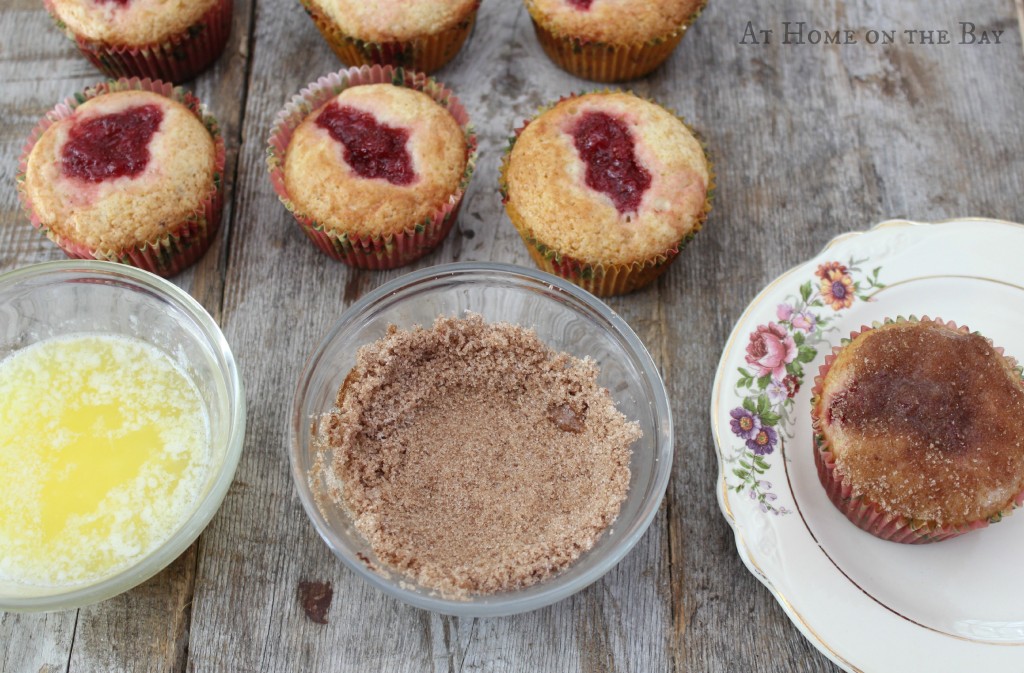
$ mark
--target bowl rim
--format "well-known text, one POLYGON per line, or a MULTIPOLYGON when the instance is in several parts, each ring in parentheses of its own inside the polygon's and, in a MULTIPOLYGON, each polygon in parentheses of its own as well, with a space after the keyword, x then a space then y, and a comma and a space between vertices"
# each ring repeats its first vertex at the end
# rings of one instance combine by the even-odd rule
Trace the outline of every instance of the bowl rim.
POLYGON ((191 512, 165 541, 137 562, 96 583, 69 587, 67 591, 27 597, 0 596, 0 610, 14 612, 38 612, 80 608, 112 597, 136 587, 170 565, 197 539, 218 510, 233 480, 244 444, 246 424, 246 400, 243 382, 231 348, 218 324, 200 303, 187 292, 166 279, 147 271, 124 264, 98 260, 58 260, 32 264, 0 274, 0 289, 26 281, 51 276, 56 280, 64 274, 102 278, 141 287, 174 304, 196 324, 205 337, 223 378, 232 413, 224 459, 207 494, 196 502, 191 512))
POLYGON ((531 611, 565 599, 598 580, 622 560, 647 531, 660 508, 671 476, 674 453, 674 426, 667 392, 657 367, 643 343, 629 325, 602 300, 564 279, 541 271, 510 264, 493 262, 457 262, 428 267, 402 275, 369 292, 346 309, 332 325, 306 360, 296 385, 290 417, 288 451, 292 477, 302 505, 315 530, 335 556, 364 581, 387 594, 415 607, 445 614, 470 617, 497 617, 531 611), (567 295, 608 322, 620 338, 627 344, 642 376, 655 394, 650 402, 656 427, 663 430, 666 441, 662 443, 656 432, 653 454, 659 466, 648 490, 651 495, 640 511, 634 530, 620 540, 602 561, 569 582, 557 583, 558 575, 532 587, 551 586, 528 596, 517 596, 518 592, 481 596, 482 601, 449 599, 420 593, 401 587, 404 575, 393 570, 394 581, 370 569, 347 548, 338 548, 331 539, 331 528, 314 501, 307 474, 299 465, 300 431, 310 429, 310 419, 301 417, 302 393, 326 350, 339 334, 375 306, 408 288, 468 276, 472 279, 482 274, 498 278, 518 279, 567 295))

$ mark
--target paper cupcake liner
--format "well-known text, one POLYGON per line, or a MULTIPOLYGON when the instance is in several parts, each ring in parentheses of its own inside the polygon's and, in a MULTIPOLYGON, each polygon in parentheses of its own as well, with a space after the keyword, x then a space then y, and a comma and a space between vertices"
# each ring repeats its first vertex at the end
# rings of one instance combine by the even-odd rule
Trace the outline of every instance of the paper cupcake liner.
POLYGON ((205 108, 193 94, 168 83, 146 79, 130 78, 98 84, 66 99, 47 114, 32 131, 21 152, 16 176, 17 190, 24 211, 33 225, 55 243, 71 258, 113 261, 135 266, 165 277, 174 275, 197 261, 209 247, 219 228, 223 201, 223 179, 226 156, 224 141, 215 118, 206 113, 205 108), (35 145, 46 130, 55 123, 71 116, 80 104, 100 95, 127 90, 147 91, 164 96, 184 105, 204 124, 214 140, 215 154, 213 181, 209 195, 182 221, 176 225, 168 227, 165 235, 132 247, 120 249, 95 249, 73 239, 60 235, 45 224, 34 209, 25 187, 28 159, 35 145))
POLYGON ((431 251, 446 237, 457 217, 462 198, 475 168, 477 153, 477 140, 465 108, 448 88, 422 73, 408 72, 400 68, 376 65, 351 68, 327 75, 308 85, 278 113, 269 138, 267 164, 273 186, 280 200, 292 214, 307 237, 324 253, 353 267, 378 270, 395 268, 412 262, 431 251), (431 215, 395 234, 365 236, 326 227, 298 210, 288 192, 284 176, 284 167, 288 147, 295 130, 311 113, 348 87, 377 83, 390 83, 426 93, 450 113, 463 130, 467 146, 467 164, 457 190, 431 215))
MULTIPOLYGON (((1011 513, 1013 509, 1024 505, 1024 491, 1018 494, 1007 507, 989 518, 958 525, 939 525, 933 521, 916 520, 887 512, 877 503, 855 491, 852 484, 837 470, 835 458, 821 429, 821 422, 815 411, 822 392, 824 379, 843 348, 861 334, 894 322, 930 322, 942 325, 966 334, 970 330, 965 326, 958 326, 955 322, 925 316, 919 319, 911 316, 884 320, 854 331, 827 355, 815 379, 811 394, 811 407, 815 465, 821 483, 834 506, 859 528, 881 539, 906 544, 921 544, 942 541, 985 527, 1011 513)), ((993 346, 994 350, 1005 358, 1013 368, 1017 361, 1003 353, 1003 348, 993 346)))
POLYGON ((388 65, 418 72, 430 73, 441 68, 457 55, 472 30, 480 2, 476 3, 466 17, 453 26, 434 34, 421 36, 411 40, 381 43, 363 40, 346 33, 312 0, 299 0, 332 50, 344 64, 349 66, 376 65, 388 65))
MULTIPOLYGON (((702 228, 711 210, 715 191, 715 177, 714 168, 706 147, 698 135, 681 117, 676 116, 700 143, 708 163, 709 179, 704 210, 697 218, 691 231, 676 244, 649 258, 622 264, 606 263, 582 260, 567 254, 548 244, 535 234, 522 215, 508 199, 507 172, 512 151, 519 136, 532 120, 528 120, 514 130, 514 134, 509 140, 499 168, 499 188, 507 214, 524 242, 532 259, 541 270, 560 276, 599 297, 605 297, 625 294, 642 288, 652 283, 667 270, 670 264, 702 228)), ((583 94, 569 94, 550 105, 544 106, 534 115, 534 119, 564 101, 583 94)))
MULTIPOLYGON (((576 76, 598 82, 610 82, 630 80, 645 76, 662 64, 676 48, 687 31, 703 10, 703 4, 683 25, 662 36, 639 44, 614 44, 590 41, 559 33, 544 25, 543 18, 530 13, 538 41, 546 54, 558 67, 576 76)), ((527 2, 527 9, 532 10, 531 3, 527 2)))
POLYGON ((140 77, 179 84, 191 79, 216 61, 225 48, 231 29, 233 4, 231 0, 219 0, 195 23, 182 32, 162 42, 140 45, 113 45, 79 36, 59 18, 51 0, 43 0, 44 5, 61 31, 76 43, 80 51, 93 65, 112 78, 140 77))

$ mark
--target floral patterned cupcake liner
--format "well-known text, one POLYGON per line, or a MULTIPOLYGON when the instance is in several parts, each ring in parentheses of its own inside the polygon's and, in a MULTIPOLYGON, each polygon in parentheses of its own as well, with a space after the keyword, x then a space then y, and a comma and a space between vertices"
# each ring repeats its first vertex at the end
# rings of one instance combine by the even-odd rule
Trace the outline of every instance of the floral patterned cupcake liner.
POLYGON ((636 79, 645 76, 662 64, 678 46, 688 29, 698 18, 706 5, 705 1, 684 24, 666 34, 639 44, 614 44, 584 40, 574 36, 562 34, 544 25, 543 19, 535 15, 532 2, 527 1, 526 5, 530 13, 537 38, 546 55, 560 68, 581 78, 601 82, 612 82, 636 79))
POLYGON ((16 184, 22 207, 32 224, 54 242, 71 258, 104 260, 128 264, 165 277, 173 276, 194 263, 205 253, 219 229, 223 203, 223 179, 226 160, 225 144, 216 119, 207 113, 204 105, 190 92, 162 81, 133 78, 123 78, 95 85, 66 99, 47 114, 32 131, 19 156, 16 184), (201 121, 213 139, 215 156, 210 192, 184 220, 167 228, 164 235, 135 246, 119 249, 96 249, 54 231, 42 221, 32 204, 25 187, 28 159, 36 143, 50 126, 73 115, 76 109, 85 102, 100 95, 129 90, 147 91, 158 94, 182 104, 201 121))
POLYGON ((193 78, 213 63, 224 50, 230 34, 233 9, 233 0, 219 0, 195 23, 182 32, 162 42, 142 45, 114 45, 77 35, 58 16, 52 0, 43 0, 44 5, 60 30, 75 43, 82 54, 96 67, 111 78, 139 77, 179 84, 193 78))
POLYGON ((267 163, 271 181, 280 200, 292 214, 307 237, 324 253, 353 267, 379 270, 395 268, 412 262, 433 250, 446 237, 457 217, 461 201, 475 168, 477 153, 477 139, 465 108, 448 88, 422 73, 409 72, 399 68, 375 65, 356 67, 329 74, 308 85, 279 112, 269 137, 267 163), (288 146, 297 127, 314 111, 348 87, 379 83, 388 83, 413 89, 427 94, 450 113, 463 131, 467 147, 466 167, 456 191, 431 215, 399 232, 385 236, 381 235, 363 236, 327 227, 299 211, 289 195, 284 176, 284 169, 288 146))
MULTIPOLYGON (((606 297, 629 293, 651 284, 667 270, 670 264, 703 227, 712 208, 715 189, 714 167, 705 144, 697 132, 681 117, 670 110, 701 144, 708 165, 709 179, 704 208, 697 218, 691 231, 674 245, 647 259, 621 264, 606 263, 582 260, 562 252, 544 242, 534 232, 508 198, 507 172, 512 151, 519 137, 532 120, 528 120, 514 130, 514 135, 510 137, 499 168, 499 188, 507 214, 526 245, 531 258, 540 269, 566 279, 599 297, 606 297)), ((533 119, 553 108, 561 102, 580 96, 584 92, 564 96, 554 103, 539 108, 533 119)))
POLYGON ((425 73, 431 73, 441 68, 458 54, 472 30, 480 3, 476 3, 466 17, 453 26, 434 34, 421 36, 411 40, 381 43, 363 40, 346 33, 311 0, 300 0, 304 8, 332 50, 345 65, 354 66, 388 65, 425 73))
MULTIPOLYGON (((894 319, 889 318, 854 331, 827 355, 815 379, 811 394, 812 425, 815 463, 820 481, 831 501, 849 520, 863 530, 885 540, 908 544, 921 544, 942 541, 982 528, 1007 516, 1016 508, 1024 505, 1024 491, 1018 493, 1006 507, 989 518, 958 525, 939 525, 933 521, 916 520, 887 512, 877 503, 857 492, 837 467, 835 457, 821 429, 821 420, 815 412, 822 393, 824 380, 841 351, 858 336, 887 324, 903 322, 928 322, 942 325, 965 334, 971 333, 968 327, 938 318, 932 319, 927 316, 905 318, 900 316, 894 319)), ((1015 359, 1005 355, 1003 349, 993 345, 995 352, 1003 356, 1012 367, 1018 366, 1015 359)))

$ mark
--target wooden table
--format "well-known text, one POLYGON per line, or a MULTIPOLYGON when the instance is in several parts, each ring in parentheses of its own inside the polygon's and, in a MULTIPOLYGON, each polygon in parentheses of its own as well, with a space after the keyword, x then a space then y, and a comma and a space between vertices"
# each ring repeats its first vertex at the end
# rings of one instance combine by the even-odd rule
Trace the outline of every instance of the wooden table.
MULTIPOLYGON (((742 308, 777 274, 815 254, 832 236, 892 217, 930 220, 973 214, 1024 222, 1024 77, 1018 0, 937 0, 927 2, 781 0, 713 1, 667 65, 631 88, 679 111, 701 132, 716 162, 719 194, 707 227, 655 287, 609 302, 643 338, 664 373, 677 428, 674 472, 662 510, 636 549, 605 578, 568 600, 530 614, 498 619, 456 619, 409 608, 366 586, 333 557, 316 535, 300 505, 288 471, 286 424, 293 388, 305 357, 346 306, 374 287, 409 270, 361 273, 331 261, 307 242, 273 193, 265 168, 265 141, 272 119, 283 103, 309 81, 341 67, 295 0, 236 0, 232 41, 216 67, 190 84, 221 122, 228 144, 228 202, 224 230, 203 261, 174 280, 199 299, 221 324, 238 359, 247 389, 249 421, 243 458, 222 508, 196 545, 151 581, 112 600, 80 610, 38 615, 0 614, 0 671, 53 671, 546 671, 838 671, 804 639, 762 585, 743 567, 715 499, 717 463, 708 420, 709 392, 721 349, 742 308), (310 621, 299 604, 297 587, 301 581, 331 582, 335 591, 326 626, 310 621), (853 30, 857 44, 786 44, 784 21, 794 30, 853 30), (1000 34, 999 44, 961 44, 961 20, 1000 34), (951 44, 925 44, 917 30, 949 30, 951 44), (747 26, 773 30, 769 44, 750 44, 747 26), (892 44, 867 44, 868 30, 895 31, 892 44)), ((596 87, 556 69, 542 54, 518 0, 484 0, 475 32, 457 59, 437 75, 463 99, 479 131, 481 157, 458 224, 440 250, 415 263, 416 268, 456 260, 489 260, 531 265, 525 249, 503 213, 496 185, 500 155, 512 127, 560 94, 596 87)), ((5 0, 0 34, 0 272, 63 255, 20 214, 14 184, 17 156, 33 125, 57 101, 102 78, 53 27, 38 0, 5 0)))

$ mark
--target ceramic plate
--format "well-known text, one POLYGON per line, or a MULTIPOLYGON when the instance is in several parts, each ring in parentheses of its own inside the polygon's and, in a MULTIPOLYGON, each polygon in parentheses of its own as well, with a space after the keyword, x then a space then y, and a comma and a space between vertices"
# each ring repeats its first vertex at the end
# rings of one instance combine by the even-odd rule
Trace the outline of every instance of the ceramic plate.
POLYGON ((1024 226, 991 220, 971 219, 931 224, 889 221, 867 232, 840 236, 815 258, 791 270, 765 288, 744 312, 726 345, 713 386, 711 417, 720 462, 719 503, 735 534, 738 551, 749 569, 768 587, 803 634, 835 663, 849 671, 983 671, 987 673, 1024 672, 1024 584, 1018 574, 1024 551, 1024 511, 968 535, 931 545, 905 545, 879 540, 855 527, 831 504, 819 482, 814 465, 810 421, 810 389, 825 356, 839 340, 864 325, 895 315, 941 317, 978 331, 1024 362, 1024 226), (740 417, 757 419, 741 426, 740 417))

